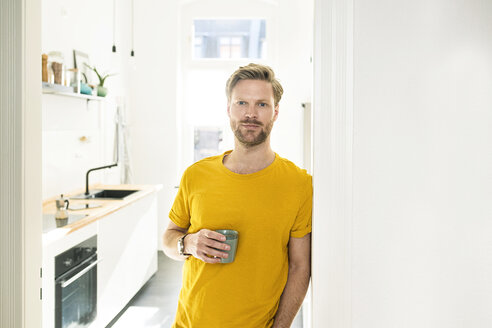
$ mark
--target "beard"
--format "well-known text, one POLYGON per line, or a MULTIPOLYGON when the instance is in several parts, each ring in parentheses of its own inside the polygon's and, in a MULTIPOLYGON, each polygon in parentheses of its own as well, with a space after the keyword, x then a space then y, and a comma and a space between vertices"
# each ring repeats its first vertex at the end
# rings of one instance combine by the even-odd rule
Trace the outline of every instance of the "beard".
POLYGON ((273 126, 274 121, 273 119, 264 126, 264 124, 256 120, 245 120, 237 122, 237 121, 230 121, 231 128, 237 140, 243 145, 248 148, 256 146, 263 143, 269 136, 273 126), (259 132, 251 130, 247 130, 245 127, 241 127, 241 124, 253 124, 257 125, 261 128, 259 132), (240 129, 246 130, 244 133, 240 129))

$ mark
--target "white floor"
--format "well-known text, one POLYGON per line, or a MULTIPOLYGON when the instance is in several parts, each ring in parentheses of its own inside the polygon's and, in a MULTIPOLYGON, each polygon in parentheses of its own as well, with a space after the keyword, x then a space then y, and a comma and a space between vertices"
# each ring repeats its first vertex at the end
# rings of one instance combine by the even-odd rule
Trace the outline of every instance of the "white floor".
MULTIPOLYGON (((174 320, 178 297, 181 286, 181 276, 182 262, 175 261, 170 259, 161 252, 158 252, 158 271, 129 303, 125 310, 116 321, 107 327, 120 328, 170 328, 174 320)), ((300 311, 290 328, 302 328, 302 311, 300 311)))

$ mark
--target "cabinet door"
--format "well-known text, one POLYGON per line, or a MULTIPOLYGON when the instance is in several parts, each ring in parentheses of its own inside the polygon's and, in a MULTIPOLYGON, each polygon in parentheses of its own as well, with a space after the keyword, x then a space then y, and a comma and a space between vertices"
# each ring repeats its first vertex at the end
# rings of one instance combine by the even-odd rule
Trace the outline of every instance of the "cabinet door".
POLYGON ((98 266, 98 313, 97 326, 103 327, 113 319, 124 307, 145 283, 157 270, 157 216, 156 197, 155 193, 135 202, 98 221, 98 250, 99 256, 102 260, 98 266))
POLYGON ((139 206, 138 213, 139 216, 138 221, 133 227, 133 232, 126 245, 125 253, 123 254, 126 268, 124 277, 125 291, 125 296, 128 302, 141 288, 157 270, 157 250, 158 246, 157 233, 157 201, 156 197, 146 197, 139 206))

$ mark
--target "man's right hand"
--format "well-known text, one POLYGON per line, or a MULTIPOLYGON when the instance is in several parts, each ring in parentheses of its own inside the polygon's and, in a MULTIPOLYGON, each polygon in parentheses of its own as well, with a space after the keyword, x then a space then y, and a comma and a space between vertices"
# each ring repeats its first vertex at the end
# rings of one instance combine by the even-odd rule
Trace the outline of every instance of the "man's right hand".
POLYGON ((184 244, 185 252, 207 263, 220 263, 222 258, 227 258, 228 254, 220 250, 230 250, 230 246, 224 243, 223 243, 227 238, 223 235, 214 231, 206 229, 203 229, 195 233, 187 235, 184 240, 184 244))

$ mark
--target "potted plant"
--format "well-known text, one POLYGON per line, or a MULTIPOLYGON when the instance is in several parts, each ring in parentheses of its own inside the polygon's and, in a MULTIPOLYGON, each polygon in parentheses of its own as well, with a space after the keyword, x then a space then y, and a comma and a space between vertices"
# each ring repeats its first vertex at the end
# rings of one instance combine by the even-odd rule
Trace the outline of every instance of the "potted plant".
POLYGON ((115 75, 116 74, 106 74, 102 75, 98 72, 96 68, 91 66, 87 64, 85 64, 87 67, 94 71, 97 76, 99 80, 99 83, 97 87, 97 96, 104 97, 107 95, 107 89, 108 88, 104 87, 104 83, 107 77, 115 75))

